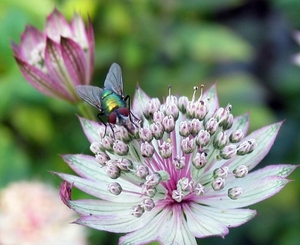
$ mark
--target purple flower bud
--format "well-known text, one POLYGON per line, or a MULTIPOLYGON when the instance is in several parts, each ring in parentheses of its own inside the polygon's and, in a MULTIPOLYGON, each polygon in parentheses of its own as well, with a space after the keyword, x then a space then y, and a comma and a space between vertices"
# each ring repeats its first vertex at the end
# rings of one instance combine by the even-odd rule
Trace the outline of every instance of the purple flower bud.
POLYGON ((99 152, 101 150, 102 146, 103 145, 99 142, 92 142, 90 146, 90 150, 95 154, 99 152))
POLYGON ((179 170, 184 168, 186 165, 185 158, 183 155, 182 157, 178 156, 176 157, 175 157, 173 161, 173 166, 174 164, 175 168, 179 170))
POLYGON ((244 134, 242 130, 240 129, 237 130, 233 132, 232 133, 229 138, 230 142, 232 143, 236 143, 240 141, 240 140, 244 138, 244 134))
POLYGON ((237 178, 241 178, 245 177, 248 173, 248 169, 245 165, 241 165, 237 167, 233 170, 234 177, 235 176, 237 178))
POLYGON ((155 203, 154 203, 153 199, 149 198, 147 198, 143 200, 141 204, 141 205, 146 211, 150 211, 155 207, 155 203))
POLYGON ((230 144, 231 145, 226 145, 220 153, 220 156, 224 159, 229 159, 236 155, 237 151, 237 149, 236 145, 230 144))
POLYGON ((116 140, 113 144, 113 150, 117 155, 122 156, 126 155, 128 153, 129 149, 128 145, 123 142, 124 141, 116 140))
POLYGON ((116 179, 120 176, 121 172, 119 168, 117 167, 115 163, 110 160, 106 165, 106 174, 112 179, 116 179))
POLYGON ((153 137, 152 133, 149 127, 144 127, 140 128, 139 132, 139 136, 141 140, 145 142, 145 141, 150 142, 152 142, 150 141, 154 138, 153 137))
POLYGON ((149 170, 147 166, 142 165, 138 165, 138 166, 135 173, 140 179, 142 179, 147 178, 145 177, 149 175, 149 170))
POLYGON ((230 188, 228 191, 228 196, 233 200, 235 200, 239 198, 243 193, 243 189, 240 187, 232 187, 234 188, 230 188))
POLYGON ((199 182, 194 188, 194 193, 198 196, 204 195, 205 191, 205 189, 199 182))
POLYGON ((182 201, 185 196, 183 192, 180 190, 173 190, 172 193, 172 197, 175 201, 179 203, 180 202, 182 201))
POLYGON ((225 179, 221 178, 222 177, 217 177, 212 183, 212 188, 216 191, 223 189, 225 186, 225 179))
POLYGON ((200 130, 200 131, 196 137, 196 144, 201 147, 203 147, 207 145, 210 141, 210 135, 208 131, 204 130, 200 130))
POLYGON ((213 171, 213 177, 215 178, 220 177, 224 179, 226 179, 228 175, 229 170, 228 167, 220 167, 222 168, 218 168, 213 171))
POLYGON ((179 134, 184 137, 186 137, 190 135, 191 131, 191 122, 189 121, 182 121, 179 126, 179 134))
POLYGON ((151 174, 150 173, 147 177, 146 175, 146 182, 144 184, 147 188, 154 187, 155 187, 159 184, 162 179, 162 178, 158 172, 155 172, 151 174))
POLYGON ((141 142, 141 146, 140 148, 142 156, 149 158, 153 156, 154 152, 155 151, 153 146, 147 142, 143 142, 142 144, 141 142))
POLYGON ((250 140, 245 141, 240 144, 237 149, 237 155, 245 155, 251 153, 257 145, 256 141, 254 139, 250 139, 250 140))
POLYGON ((150 99, 146 105, 145 110, 142 112, 144 112, 144 116, 148 119, 153 118, 154 113, 158 111, 159 111, 160 106, 160 102, 158 98, 152 98, 154 99, 150 99))
POLYGON ((157 122, 155 123, 154 123, 150 125, 150 129, 152 133, 154 138, 157 140, 162 138, 164 133, 164 128, 161 123, 157 122))
POLYGON ((194 119, 196 118, 192 119, 191 124, 191 134, 193 135, 197 135, 200 131, 202 126, 201 125, 201 121, 200 123, 199 119, 194 119))
POLYGON ((173 147, 172 144, 171 144, 168 142, 163 142, 162 144, 158 146, 159 152, 162 158, 169 158, 172 154, 173 147))
POLYGON ((214 144, 213 142, 214 147, 218 149, 222 149, 227 145, 228 141, 229 141, 227 136, 226 133, 222 132, 220 132, 214 139, 214 144))
POLYGON ((162 124, 166 132, 169 133, 173 131, 175 127, 175 122, 173 116, 169 115, 171 116, 167 116, 163 118, 162 124))
POLYGON ((104 147, 105 150, 110 151, 113 149, 113 143, 114 143, 112 138, 111 137, 106 135, 104 138, 102 138, 101 142, 103 147, 104 147))
POLYGON ((197 152, 193 158, 192 160, 192 164, 194 165, 196 169, 200 169, 204 167, 207 162, 207 153, 203 152, 197 152))
POLYGON ((181 142, 180 147, 181 145, 181 149, 185 154, 192 153, 194 151, 195 147, 194 139, 193 138, 189 139, 191 138, 184 138, 181 142))
POLYGON ((142 216, 142 215, 145 211, 143 207, 140 205, 136 205, 138 206, 133 206, 130 213, 132 214, 130 215, 134 215, 133 216, 138 218, 142 216))
POLYGON ((133 165, 132 161, 129 161, 131 160, 124 158, 120 158, 122 159, 118 159, 116 163, 118 167, 121 171, 128 172, 131 170, 132 170, 133 165))
POLYGON ((144 196, 150 197, 150 198, 154 197, 157 192, 156 188, 154 187, 148 187, 144 185, 142 187, 141 194, 144 196))
POLYGON ((119 195, 122 191, 122 188, 120 184, 116 182, 109 184, 108 187, 108 191, 113 194, 115 195, 119 195))
POLYGON ((184 114, 186 113, 186 108, 189 101, 187 97, 186 96, 182 96, 180 97, 179 98, 178 103, 178 107, 180 111, 184 114))
POLYGON ((217 130, 219 125, 218 124, 217 120, 215 118, 211 118, 206 122, 205 129, 211 134, 209 135, 213 135, 216 131, 217 130))
POLYGON ((108 155, 106 153, 102 152, 98 152, 95 154, 95 158, 98 163, 103 166, 106 165, 106 164, 110 159, 108 155))
POLYGON ((162 123, 165 116, 162 111, 155 111, 153 117, 153 121, 156 123, 162 123))
POLYGON ((169 103, 171 104, 166 103, 165 112, 165 114, 168 116, 172 116, 176 122, 177 118, 178 119, 179 114, 179 110, 176 104, 174 103, 169 103))

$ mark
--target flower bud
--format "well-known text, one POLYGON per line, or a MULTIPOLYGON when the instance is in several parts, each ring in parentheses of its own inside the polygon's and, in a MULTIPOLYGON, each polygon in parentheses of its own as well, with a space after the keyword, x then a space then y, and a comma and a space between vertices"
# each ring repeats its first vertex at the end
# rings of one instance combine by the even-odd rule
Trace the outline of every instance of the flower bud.
POLYGON ((230 188, 228 191, 228 196, 233 200, 235 200, 239 198, 243 193, 243 189, 240 187, 232 187, 234 188, 230 188))
POLYGON ((113 194, 115 195, 119 195, 122 191, 122 188, 120 184, 116 182, 109 184, 108 187, 108 191, 113 194))

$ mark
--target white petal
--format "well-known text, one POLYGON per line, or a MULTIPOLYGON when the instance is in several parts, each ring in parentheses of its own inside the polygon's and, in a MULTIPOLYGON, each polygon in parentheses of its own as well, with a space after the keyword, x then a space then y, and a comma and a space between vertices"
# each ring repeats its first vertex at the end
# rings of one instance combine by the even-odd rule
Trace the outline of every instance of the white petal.
POLYGON ((135 114, 139 117, 142 118, 143 115, 144 105, 146 105, 151 98, 138 86, 136 89, 133 99, 132 106, 132 108, 131 108, 134 113, 135 114))
POLYGON ((80 121, 81 124, 85 134, 88 139, 91 143, 93 142, 97 142, 101 139, 98 133, 102 126, 98 123, 97 122, 85 119, 86 118, 79 117, 80 121))
POLYGON ((57 175, 69 183, 73 183, 75 187, 95 197, 96 197, 109 201, 113 202, 128 203, 136 202, 138 204, 141 200, 140 196, 141 194, 139 193, 125 192, 124 191, 119 195, 117 196, 109 192, 107 189, 108 184, 113 182, 114 181, 107 182, 109 181, 96 181, 85 179, 72 175, 66 174, 56 173, 57 175))
POLYGON ((181 208, 178 210, 167 208, 163 208, 161 212, 157 215, 142 229, 136 231, 125 236, 120 238, 120 244, 147 244, 150 242, 157 240, 162 244, 167 245, 197 245, 196 241, 194 237, 188 229, 186 221, 183 216, 181 208))
POLYGON ((247 136, 244 140, 251 139, 255 139, 257 143, 257 146, 252 153, 246 155, 241 157, 237 156, 233 162, 231 162, 229 166, 232 168, 234 168, 239 165, 245 165, 247 166, 249 170, 253 169, 267 154, 271 148, 274 142, 278 132, 282 123, 277 123, 262 128, 254 132, 247 136))
POLYGON ((87 226, 95 229, 122 233, 127 232, 131 232, 144 227, 156 216, 160 209, 154 209, 150 212, 144 213, 141 218, 137 218, 130 214, 131 207, 137 204, 135 203, 114 203, 101 200, 81 200, 77 201, 70 201, 71 206, 74 210, 82 215, 75 223, 87 226))
POLYGON ((201 215, 204 215, 222 224, 227 226, 228 227, 236 227, 243 224, 251 219, 256 215, 256 211, 255 210, 245 209, 220 209, 207 206, 201 205, 195 203, 191 205, 191 210, 196 214, 193 214, 199 216, 199 220, 203 220, 203 216, 201 215))
POLYGON ((204 101, 206 106, 207 106, 208 112, 208 113, 206 116, 206 118, 210 118, 219 106, 219 103, 216 89, 216 85, 214 85, 209 88, 209 89, 205 91, 201 99, 202 100, 204 101))
POLYGON ((272 196, 280 191, 280 190, 290 181, 281 177, 275 176, 268 177, 261 179, 252 178, 249 175, 243 179, 238 179, 234 182, 227 184, 226 187, 229 188, 234 186, 238 186, 242 187, 243 191, 243 195, 235 200, 230 199, 227 195, 227 189, 222 191, 206 193, 206 197, 199 201, 199 203, 215 207, 226 208, 240 208, 248 206, 256 203, 266 199, 272 196), (248 180, 244 180, 248 177, 250 177, 248 180))
POLYGON ((188 205, 184 205, 184 212, 186 216, 188 226, 194 236, 201 238, 215 235, 214 236, 218 235, 223 237, 229 232, 228 229, 225 224, 224 224, 219 221, 215 221, 214 216, 207 212, 208 211, 204 209, 203 210, 201 205, 195 204, 192 204, 188 205))

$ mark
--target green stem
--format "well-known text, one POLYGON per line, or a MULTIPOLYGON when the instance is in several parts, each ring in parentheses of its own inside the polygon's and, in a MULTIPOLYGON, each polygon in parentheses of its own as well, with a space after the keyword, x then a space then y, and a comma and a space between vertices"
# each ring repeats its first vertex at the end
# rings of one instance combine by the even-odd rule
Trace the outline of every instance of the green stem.
POLYGON ((82 102, 77 104, 77 107, 80 113, 84 118, 89 119, 95 121, 97 120, 96 114, 97 115, 93 109, 93 107, 89 105, 85 102, 82 102))

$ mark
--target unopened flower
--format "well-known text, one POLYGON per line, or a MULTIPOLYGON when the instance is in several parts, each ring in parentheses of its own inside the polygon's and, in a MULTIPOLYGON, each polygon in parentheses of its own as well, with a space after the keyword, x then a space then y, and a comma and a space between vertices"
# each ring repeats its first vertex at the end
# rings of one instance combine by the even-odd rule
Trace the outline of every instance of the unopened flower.
POLYGON ((68 225, 75 216, 69 209, 61 205, 61 202, 55 190, 52 186, 37 182, 27 182, 26 181, 13 183, 11 184, 0 192, 0 244, 7 245, 12 244, 33 245, 59 245, 63 244, 82 245, 87 244, 86 233, 83 227, 72 225, 68 225))
POLYGON ((46 95, 62 99, 73 102, 80 100, 75 91, 75 86, 81 84, 89 84, 93 70, 94 58, 94 38, 93 29, 90 22, 86 29, 81 16, 76 13, 70 25, 66 20, 62 14, 56 9, 48 16, 45 27, 44 33, 32 26, 27 26, 21 37, 20 46, 12 42, 12 47, 16 61, 25 79, 35 88, 46 95))
MULTIPOLYGON (((63 155, 64 159, 79 176, 61 173, 57 173, 64 181, 97 198, 88 200, 73 200, 67 195, 62 197, 69 207, 82 216, 75 223, 105 231, 128 234, 120 238, 120 244, 146 244, 153 241, 158 241, 162 244, 196 244, 196 239, 211 236, 224 236, 229 232, 229 228, 238 226, 248 221, 255 216, 256 210, 242 208, 264 200, 277 193, 290 181, 285 178, 296 168, 291 165, 273 165, 251 172, 269 151, 275 139, 281 124, 277 123, 264 127, 246 136, 249 123, 249 115, 245 114, 234 118, 231 112, 233 106, 219 107, 216 91, 214 86, 197 99, 195 94, 190 101, 187 97, 176 97, 169 95, 163 104, 156 99, 151 99, 141 89, 137 89, 132 109, 143 121, 139 129, 139 134, 130 134, 130 139, 126 143, 128 148, 121 153, 111 147, 107 148, 99 135, 104 135, 105 126, 98 123, 81 118, 82 127, 92 146, 94 156, 82 155, 63 155), (124 170, 116 163, 130 161, 130 168, 124 170), (98 163, 98 154, 106 156, 109 161, 98 163), (115 174, 110 173, 113 168, 115 174)), ((121 140, 108 132, 106 136, 113 143, 121 140)), ((115 124, 113 132, 118 132, 121 126, 115 124)))

